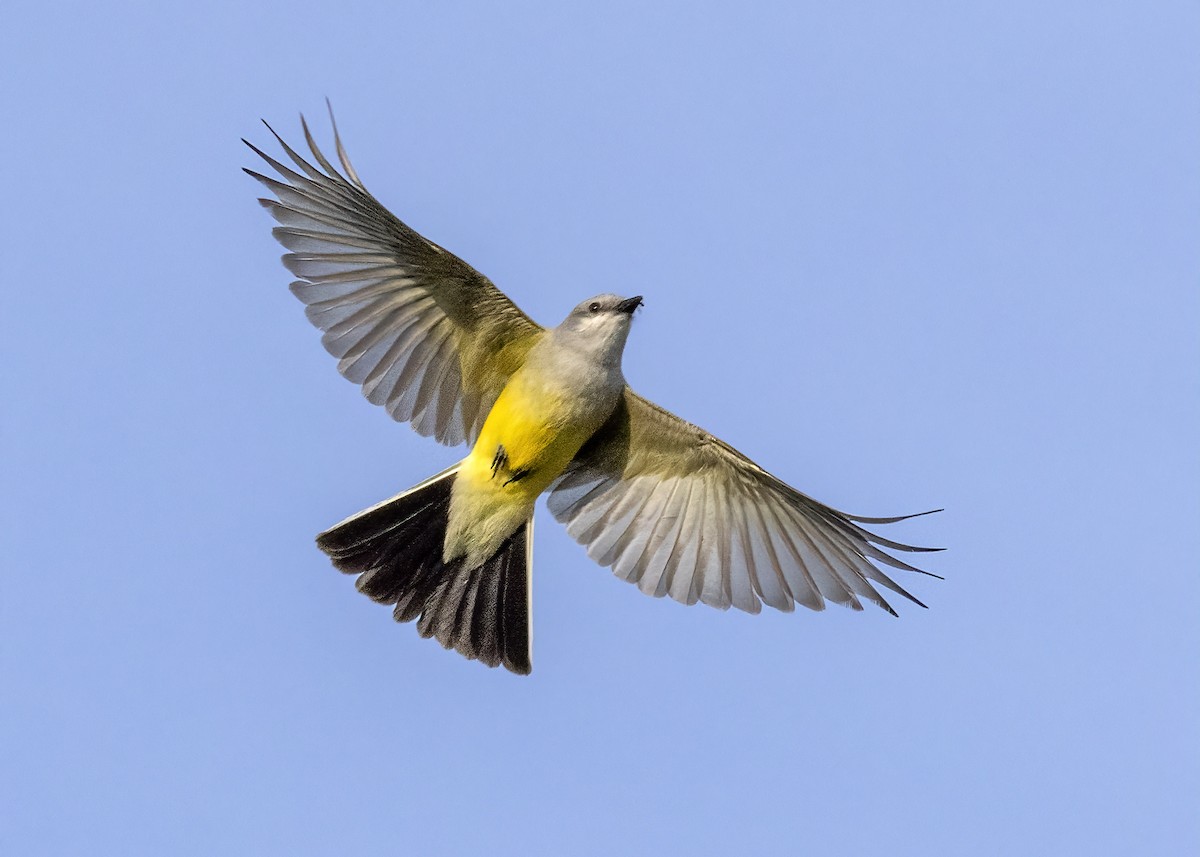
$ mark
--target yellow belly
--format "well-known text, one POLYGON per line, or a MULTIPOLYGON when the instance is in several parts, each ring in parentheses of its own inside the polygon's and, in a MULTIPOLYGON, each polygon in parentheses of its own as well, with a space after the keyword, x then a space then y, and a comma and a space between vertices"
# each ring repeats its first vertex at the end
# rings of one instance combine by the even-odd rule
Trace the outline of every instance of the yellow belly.
POLYGON ((591 424, 581 425, 574 417, 576 409, 562 395, 548 394, 545 390, 529 391, 523 383, 508 385, 493 407, 465 464, 466 478, 473 482, 488 484, 489 488, 505 495, 533 500, 563 471, 597 427, 591 424), (497 457, 502 448, 504 461, 498 462, 497 457))
POLYGON ((448 531, 444 552, 447 560, 464 555, 469 566, 487 560, 508 536, 532 516, 535 499, 560 475, 603 420, 584 411, 573 391, 550 388, 531 382, 519 373, 509 382, 489 413, 477 441, 460 468, 453 491, 448 531))

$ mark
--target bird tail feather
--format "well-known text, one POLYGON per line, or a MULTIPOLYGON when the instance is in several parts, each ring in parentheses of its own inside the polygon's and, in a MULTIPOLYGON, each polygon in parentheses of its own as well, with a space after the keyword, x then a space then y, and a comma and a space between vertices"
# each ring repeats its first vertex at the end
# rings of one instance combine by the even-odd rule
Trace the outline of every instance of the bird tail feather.
POLYGON ((342 521, 317 537, 317 545, 341 572, 358 575, 356 587, 378 603, 394 605, 393 616, 399 623, 418 619, 417 628, 422 637, 434 637, 444 646, 492 667, 502 665, 516 674, 530 673, 530 546, 532 542, 532 518, 516 530, 490 559, 475 567, 466 567, 461 557, 444 563, 443 554, 452 491, 458 464, 407 491, 342 521))

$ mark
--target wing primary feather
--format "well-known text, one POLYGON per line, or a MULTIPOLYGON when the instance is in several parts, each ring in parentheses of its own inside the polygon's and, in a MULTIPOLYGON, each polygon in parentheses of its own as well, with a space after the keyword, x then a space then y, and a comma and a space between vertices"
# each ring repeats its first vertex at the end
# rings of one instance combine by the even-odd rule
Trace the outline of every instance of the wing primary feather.
MULTIPOLYGON (((313 224, 326 231, 331 231, 339 235, 359 235, 370 234, 359 224, 340 218, 335 215, 297 208, 281 200, 275 199, 259 198, 259 202, 272 216, 278 222, 287 226, 298 226, 304 228, 313 228, 313 224)), ((243 170, 264 184, 273 180, 247 169, 243 170)))
POLYGON ((828 513, 822 517, 832 525, 831 529, 842 534, 848 543, 852 544, 857 552, 897 569, 913 572, 940 579, 945 579, 940 576, 911 565, 881 550, 870 542, 862 533, 861 529, 828 513))
MULTIPOLYGON (((816 552, 805 539, 805 545, 808 549, 807 553, 799 548, 789 528, 788 523, 781 516, 781 510, 768 506, 763 509, 755 509, 756 514, 764 516, 769 513, 775 524, 774 528, 763 516, 763 525, 767 536, 769 549, 774 551, 776 543, 786 550, 792 561, 791 565, 781 566, 784 579, 797 603, 816 611, 822 611, 826 608, 825 599, 828 594, 822 590, 810 565, 810 561, 818 558, 811 555, 816 552), (788 570, 793 572, 790 576, 788 570)), ((816 563, 812 561, 811 565, 815 567, 816 563)))
MULTIPOLYGON (((857 544, 843 532, 832 530, 828 538, 833 550, 837 551, 847 564, 864 580, 878 582, 921 607, 926 607, 926 605, 886 575, 876 566, 869 562, 861 548, 870 548, 870 545, 857 544)), ((872 587, 872 591, 883 603, 879 605, 893 615, 898 615, 872 587)))
POLYGON ((793 527, 783 527, 781 531, 800 556, 805 557, 804 566, 816 584, 822 596, 838 604, 860 610, 862 607, 852 589, 838 573, 835 564, 821 545, 821 533, 819 529, 809 530, 804 517, 793 518, 793 527), (803 547, 798 544, 794 536, 803 541, 803 547))
POLYGON ((334 136, 336 152, 346 174, 350 181, 365 193, 366 189, 359 178, 350 161, 342 143, 331 103, 327 97, 326 103, 334 136))
POLYGON ((351 271, 362 273, 370 272, 378 268, 394 267, 394 260, 389 255, 380 253, 358 253, 341 251, 343 252, 297 252, 285 254, 281 259, 286 267, 298 276, 308 278, 306 271, 311 271, 319 276, 326 273, 337 273, 351 271))
MULTIPOLYGON (((893 579, 878 568, 873 567, 871 579, 895 593, 905 598, 918 606, 928 609, 926 604, 914 596, 903 587, 896 583, 893 579)), ((898 615, 889 608, 884 608, 889 610, 893 615, 898 615)))
POLYGON ((927 553, 940 552, 945 548, 915 546, 894 541, 876 534, 861 527, 846 519, 845 524, 852 528, 863 540, 868 541, 883 547, 905 552, 927 553))
POLYGON ((331 164, 318 147, 303 114, 301 114, 300 119, 302 130, 307 144, 314 157, 322 168, 328 174, 328 178, 345 183, 345 180, 335 167, 331 164))
POLYGON ((348 217, 355 228, 366 232, 371 223, 362 221, 361 200, 338 194, 332 194, 322 185, 318 191, 308 190, 313 184, 308 182, 297 185, 288 184, 251 171, 252 175, 278 195, 281 201, 305 210, 326 209, 348 217))
MULTIPOLYGON (((296 172, 263 151, 243 137, 242 142, 274 169, 279 175, 296 184, 318 191, 323 190, 323 186, 308 175, 318 178, 325 178, 315 171, 306 176, 296 172)), ((287 145, 283 144, 285 151, 289 151, 287 145)), ((276 139, 282 141, 276 134, 276 139)))
MULTIPOLYGON (((390 266, 378 266, 334 273, 322 274, 313 274, 305 278, 313 286, 331 287, 337 285, 356 285, 387 281, 396 285, 396 297, 400 297, 417 285, 407 267, 392 265, 390 266)), ((425 294, 429 294, 427 290, 421 289, 425 294)))
POLYGON ((322 173, 310 164, 306 159, 302 157, 291 147, 282 138, 266 120, 262 120, 263 124, 277 141, 288 157, 314 181, 329 182, 329 177, 322 173))
POLYGON ((380 300, 363 308, 329 328, 322 337, 322 343, 328 352, 339 359, 339 371, 344 373, 346 368, 354 364, 365 351, 389 334, 388 322, 405 312, 380 300))
MULTIPOLYGON (((791 591, 781 564, 777 567, 762 569, 754 560, 754 552, 751 540, 751 513, 757 514, 757 510, 750 508, 751 499, 743 497, 743 502, 735 505, 733 510, 736 538, 732 540, 732 547, 740 551, 741 562, 746 568, 756 592, 768 606, 786 612, 793 612, 796 599, 791 591)), ((760 528, 769 536, 770 531, 758 515, 760 528)), ((737 557, 731 557, 731 561, 736 561, 737 557)))
POLYGON ((346 211, 346 202, 352 211, 362 204, 355 189, 338 183, 315 169, 286 144, 278 134, 268 124, 269 129, 291 160, 304 171, 304 175, 297 173, 244 139, 242 141, 282 176, 294 182, 299 192, 302 188, 312 198, 322 200, 346 211))
MULTIPOLYGON (((368 381, 372 381, 371 394, 377 393, 375 385, 391 374, 391 367, 401 364, 397 371, 402 376, 407 364, 406 355, 414 346, 414 340, 424 335, 426 329, 437 322, 437 313, 425 309, 418 309, 402 319, 390 333, 395 336, 388 349, 379 361, 363 379, 364 391, 368 381)), ((394 387, 385 391, 382 401, 387 401, 401 383, 401 377, 396 377, 394 387)))
POLYGON ((944 581, 942 576, 933 573, 907 563, 881 550, 869 543, 863 542, 861 546, 863 554, 890 567, 923 575, 944 581))
POLYGON ((294 227, 277 226, 272 229, 272 235, 284 247, 294 252, 338 252, 331 248, 352 247, 369 251, 377 249, 378 243, 362 237, 329 233, 294 227))
POLYGON ((340 227, 351 233, 362 233, 371 234, 367 224, 360 219, 356 220, 352 211, 341 206, 314 199, 298 188, 245 168, 245 171, 277 195, 278 200, 260 199, 260 203, 266 207, 281 206, 314 219, 326 218, 336 226, 340 227))
POLYGON ((354 344, 349 347, 339 361, 337 370, 347 379, 362 385, 366 378, 386 357, 393 346, 391 339, 395 333, 396 321, 403 311, 397 310, 382 319, 372 328, 366 330, 354 344))
POLYGON ((813 537, 814 544, 828 556, 817 541, 822 543, 837 557, 829 559, 832 566, 835 558, 841 561, 843 570, 840 576, 854 592, 894 616, 899 616, 891 606, 871 584, 878 574, 878 570, 860 554, 853 543, 846 539, 844 534, 836 532, 822 533, 813 537))
POLYGON ((863 585, 857 591, 892 616, 900 616, 876 588, 871 586, 871 581, 878 582, 921 607, 926 606, 911 593, 891 579, 867 559, 871 546, 838 529, 831 529, 825 534, 828 543, 854 573, 853 580, 857 580, 863 585))
POLYGON ((845 513, 841 513, 845 518, 859 523, 874 524, 889 524, 937 513, 944 511, 944 509, 935 509, 906 515, 887 517, 869 517, 852 515, 845 513))
MULTIPOLYGON (((397 295, 404 296, 410 289, 394 279, 367 279, 367 280, 334 285, 297 280, 291 284, 291 290, 306 306, 308 317, 324 331, 331 325, 320 322, 328 313, 355 306, 377 298, 381 298, 394 302, 397 295), (352 287, 350 291, 342 292, 337 290, 345 286, 352 287), (329 295, 316 300, 311 299, 318 295, 329 295), (366 283, 359 287, 359 282, 366 283)), ((414 314, 432 305, 434 300, 423 293, 415 293, 403 304, 414 314)))

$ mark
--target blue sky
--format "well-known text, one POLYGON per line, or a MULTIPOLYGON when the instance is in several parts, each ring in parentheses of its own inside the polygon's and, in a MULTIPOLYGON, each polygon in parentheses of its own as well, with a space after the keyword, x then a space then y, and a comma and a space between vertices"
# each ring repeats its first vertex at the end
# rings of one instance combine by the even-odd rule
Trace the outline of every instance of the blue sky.
POLYGON ((87 4, 15 1, 5 8, 3 104, 4 461, 0 849, 7 854, 979 854, 1189 854, 1197 847, 1200 481, 1200 111, 1199 11, 1190 3, 626 4, 347 4, 87 4), (311 544, 316 531, 447 466, 459 455, 393 423, 337 374, 288 287, 240 138, 269 144, 262 117, 294 141, 301 109, 328 140, 323 97, 331 97, 358 173, 392 211, 487 274, 537 320, 554 324, 580 299, 603 290, 647 296, 626 352, 625 373, 637 390, 714 432, 805 492, 860 515, 948 510, 892 529, 902 540, 949 546, 926 564, 947 579, 903 578, 930 610, 739 615, 649 599, 594 565, 542 509, 536 534, 534 676, 524 680, 447 654, 358 594, 311 544))

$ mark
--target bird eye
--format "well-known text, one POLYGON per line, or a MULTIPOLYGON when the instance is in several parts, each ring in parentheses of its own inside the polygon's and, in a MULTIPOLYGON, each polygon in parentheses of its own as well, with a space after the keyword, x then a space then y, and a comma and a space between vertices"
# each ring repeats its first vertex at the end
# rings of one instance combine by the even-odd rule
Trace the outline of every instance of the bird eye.
POLYGON ((588 308, 590 312, 595 313, 599 311, 601 306, 599 302, 592 302, 588 308))

